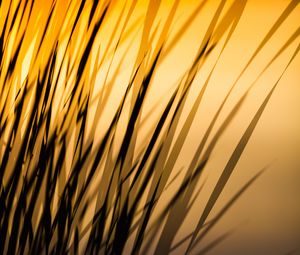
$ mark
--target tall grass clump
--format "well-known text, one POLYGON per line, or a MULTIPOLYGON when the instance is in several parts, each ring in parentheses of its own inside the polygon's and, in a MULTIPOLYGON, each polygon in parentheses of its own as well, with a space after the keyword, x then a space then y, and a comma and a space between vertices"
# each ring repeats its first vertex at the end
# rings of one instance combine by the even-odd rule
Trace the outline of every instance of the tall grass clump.
MULTIPOLYGON (((156 23, 156 19, 161 3, 155 0, 147 3, 146 12, 140 17, 135 15, 139 1, 62 1, 15 0, 11 1, 0 1, 1 18, 0 29, 0 155, 0 254, 168 254, 183 246, 186 254, 195 252, 203 254, 212 249, 228 235, 218 237, 208 245, 204 246, 202 240, 235 202, 265 170, 265 166, 247 182, 241 184, 240 189, 211 220, 207 220, 236 166, 279 81, 281 76, 258 107, 254 116, 249 116, 249 123, 223 169, 220 176, 197 218, 190 234, 179 241, 177 234, 201 191, 202 174, 219 139, 234 118, 256 81, 280 55, 299 35, 299 28, 276 53, 221 123, 220 115, 239 79, 297 5, 299 1, 291 1, 261 41, 222 101, 209 123, 194 123, 194 119, 204 97, 216 64, 237 26, 248 1, 233 1, 227 9, 226 1, 221 1, 211 17, 203 38, 199 38, 197 54, 190 61, 189 67, 172 88, 156 106, 153 102, 149 110, 145 106, 157 72, 190 25, 208 2, 202 0, 192 14, 184 14, 184 24, 174 28, 175 16, 181 3, 175 0, 163 21, 156 23), (208 126, 190 160, 178 174, 173 173, 177 161, 192 125, 208 126), (196 85, 195 78, 212 54, 217 52, 218 56, 204 83, 196 85), (115 88, 129 53, 135 58, 125 67, 130 69, 130 75, 122 80, 123 86, 115 88), (188 114, 183 114, 193 85, 201 88, 194 101, 188 114), (108 104, 116 90, 119 96, 114 108, 108 104)), ((285 68, 289 66, 299 50, 299 45, 285 68)), ((159 84, 163 89, 167 84, 159 84)))

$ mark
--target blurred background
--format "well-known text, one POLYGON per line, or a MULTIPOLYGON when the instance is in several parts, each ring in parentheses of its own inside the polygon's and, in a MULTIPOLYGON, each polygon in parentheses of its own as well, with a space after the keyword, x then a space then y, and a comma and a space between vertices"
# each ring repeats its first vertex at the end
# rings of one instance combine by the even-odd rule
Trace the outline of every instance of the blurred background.
MULTIPOLYGON (((210 194, 233 151, 256 112, 269 92, 279 79, 278 84, 233 173, 209 217, 208 221, 213 218, 216 214, 249 179, 268 164, 268 169, 259 178, 222 218, 203 241, 203 245, 208 244, 217 237, 229 231, 230 235, 213 249, 208 254, 300 254, 300 205, 299 201, 300 189, 300 162, 299 158, 300 146, 300 55, 298 54, 289 62, 300 43, 300 10, 299 1, 277 0, 266 0, 232 1, 226 1, 217 25, 231 7, 244 9, 230 38, 226 42, 230 29, 226 30, 216 43, 215 47, 199 70, 189 93, 175 137, 178 135, 188 114, 202 87, 212 71, 206 90, 186 140, 177 159, 171 178, 183 169, 172 186, 164 196, 168 197, 180 184, 184 175, 184 171, 189 164, 200 141, 218 109, 231 87, 235 84, 233 90, 225 104, 209 139, 216 133, 217 129, 244 93, 251 87, 245 101, 235 117, 219 140, 205 169, 199 187, 205 182, 203 189, 178 233, 178 241, 189 234, 197 223, 210 194), (273 27, 280 23, 277 28, 268 36, 273 27), (284 18, 280 18, 285 13, 289 13, 284 18)), ((143 116, 149 116, 137 138, 137 148, 143 145, 144 139, 162 111, 178 83, 190 66, 195 57, 211 21, 219 6, 221 1, 180 0, 165 44, 166 48, 173 45, 161 60, 153 78, 143 109, 143 116)), ((111 79, 115 69, 119 68, 114 84, 102 117, 97 127, 98 141, 102 138, 125 91, 142 42, 143 26, 151 3, 158 8, 151 30, 152 44, 146 46, 151 52, 159 34, 175 1, 139 0, 127 24, 133 30, 121 43, 112 60, 112 52, 106 47, 117 44, 117 35, 113 41, 108 40, 121 12, 130 10, 130 1, 112 1, 116 5, 106 20, 94 43, 91 64, 95 59, 98 51, 106 57, 96 77, 94 96, 98 93, 105 79, 111 79), (108 78, 104 75, 110 67, 108 78)), ((51 9, 51 1, 41 0, 35 3, 26 34, 17 65, 21 72, 20 81, 23 82, 28 72, 37 73, 39 69, 31 63, 37 48, 35 43, 41 36, 41 29, 44 25, 51 9)), ((46 59, 48 46, 53 44, 56 34, 69 29, 64 22, 66 13, 67 0, 57 0, 61 11, 55 14, 52 32, 46 35, 46 40, 41 49, 46 59)), ((85 40, 85 28, 80 26, 74 31, 73 53, 85 40)), ((62 39, 59 43, 58 59, 62 58, 66 42, 62 39)), ((116 138, 116 149, 124 131, 120 124, 116 138)), ((93 103, 87 123, 91 123, 97 104, 93 103)), ((175 249, 174 254, 182 254, 186 248, 187 244, 175 249)), ((8 4, 4 3, 1 9, 3 16, 8 8, 8 4)), ((11 48, 16 47, 12 39, 11 48)), ((5 20, 1 19, 0 28, 5 20)), ((75 7, 78 1, 72 1, 75 7)), ((70 59, 76 56, 70 53, 70 59)), ((87 126, 88 133, 92 125, 87 126)), ((82 19, 89 19, 84 14, 82 19)), ((17 1, 12 5, 16 7, 17 1)))

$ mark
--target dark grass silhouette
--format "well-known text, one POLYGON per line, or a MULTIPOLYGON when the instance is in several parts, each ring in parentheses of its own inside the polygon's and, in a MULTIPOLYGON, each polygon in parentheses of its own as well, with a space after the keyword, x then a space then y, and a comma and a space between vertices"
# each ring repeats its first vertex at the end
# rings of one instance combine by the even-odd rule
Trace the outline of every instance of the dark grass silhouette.
MULTIPOLYGON (((20 63, 24 60, 29 43, 28 39, 34 30, 29 24, 36 1, 19 1, 16 6, 0 1, 3 24, 0 33, 1 62, 0 129, 0 254, 123 254, 126 246, 130 242, 130 254, 147 254, 158 237, 158 241, 154 249, 155 254, 167 254, 186 244, 186 254, 195 251, 199 254, 205 254, 229 236, 232 230, 219 236, 207 246, 202 246, 201 241, 236 201, 253 183, 265 169, 261 170, 245 184, 241 184, 241 188, 211 221, 207 219, 236 166, 269 100, 281 77, 258 108, 227 163, 206 204, 192 233, 182 240, 176 240, 176 236, 201 189, 197 190, 204 169, 218 140, 235 116, 253 86, 254 81, 218 128, 216 123, 223 108, 241 76, 277 30, 297 5, 299 1, 291 1, 252 55, 219 107, 185 171, 184 178, 178 187, 173 187, 175 191, 158 216, 154 212, 163 194, 173 183, 170 177, 213 73, 213 67, 187 117, 182 114, 191 87, 199 70, 222 37, 227 37, 219 54, 221 55, 238 23, 247 1, 234 1, 224 15, 225 1, 221 1, 211 20, 204 37, 199 43, 198 52, 186 73, 178 83, 150 133, 145 140, 144 147, 137 148, 137 137, 149 115, 142 118, 143 107, 154 76, 161 63, 173 48, 208 1, 202 1, 171 40, 166 42, 180 0, 175 0, 160 33, 153 26, 160 4, 150 0, 144 21, 138 19, 130 25, 129 21, 138 1, 132 1, 128 11, 122 9, 104 51, 95 50, 97 36, 116 6, 115 1, 68 4, 66 13, 72 13, 73 19, 65 20, 67 29, 60 28, 60 32, 49 39, 61 7, 58 1, 53 1, 47 19, 40 27, 41 33, 35 45, 31 64, 22 84, 20 63), (96 142, 97 126, 102 117, 122 62, 129 49, 129 47, 112 76, 108 75, 117 50, 132 36, 140 24, 143 30, 141 41, 125 92, 99 142, 96 142), (98 96, 93 98, 96 76, 107 59, 111 62, 98 96), (130 111, 120 146, 114 156, 117 128, 129 105, 130 111), (80 40, 77 30, 81 24, 85 24, 87 38, 74 51, 74 41, 80 40), (91 126, 91 131, 87 134, 87 125, 93 99, 98 102, 91 126), (175 136, 180 118, 185 118, 179 135, 175 136), (67 155, 73 140, 74 146, 70 159, 67 155), (92 66, 91 59, 96 52, 96 66, 92 66), (210 140, 211 132, 216 127, 217 131, 210 140), (12 39, 13 43, 11 51, 8 44, 12 39), (66 46, 62 46, 62 39, 66 39, 66 46), (82 17, 88 12, 88 20, 82 17), (90 220, 84 225, 86 216, 90 220), (152 40, 156 34, 158 41, 152 40), (196 198, 192 197, 196 190, 196 198), (93 208, 92 200, 96 201, 93 208)), ((299 27, 272 59, 256 79, 260 77, 271 64, 299 35, 299 27)), ((298 47, 286 67, 287 68, 299 51, 298 47)))

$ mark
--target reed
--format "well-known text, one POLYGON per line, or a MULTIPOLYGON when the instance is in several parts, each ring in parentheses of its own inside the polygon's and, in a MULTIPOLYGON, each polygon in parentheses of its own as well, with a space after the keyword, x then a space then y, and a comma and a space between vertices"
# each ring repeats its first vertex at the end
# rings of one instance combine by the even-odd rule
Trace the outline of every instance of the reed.
MULTIPOLYGON (((123 254, 128 251, 132 254, 167 254, 186 244, 186 254, 196 252, 203 254, 211 250, 228 236, 230 232, 220 236, 208 246, 202 246, 202 240, 237 200, 268 167, 264 167, 245 184, 241 183, 240 189, 215 216, 211 221, 207 220, 235 168, 281 77, 258 108, 238 142, 214 187, 212 192, 197 220, 192 233, 180 241, 176 236, 200 192, 199 185, 203 180, 202 174, 218 141, 236 115, 255 83, 249 85, 248 89, 221 123, 217 125, 221 113, 237 83, 252 62, 297 5, 299 1, 291 1, 261 42, 230 89, 210 122, 193 155, 192 162, 187 162, 180 185, 176 185, 179 174, 173 178, 177 159, 182 152, 182 148, 204 97, 219 56, 204 84, 195 84, 195 78, 216 47, 220 47, 219 57, 228 43, 244 11, 247 1, 233 1, 229 8, 225 9, 226 1, 221 1, 212 16, 204 36, 199 42, 198 52, 190 62, 190 67, 167 95, 167 102, 159 101, 160 110, 153 103, 149 112, 145 108, 145 103, 157 71, 189 27, 208 2, 202 0, 192 13, 184 17, 185 21, 176 31, 173 37, 169 37, 181 1, 174 0, 165 20, 157 25, 155 21, 160 7, 160 1, 149 1, 146 13, 140 18, 133 17, 139 1, 50 1, 0 1, 1 18, 0 29, 0 181, 0 254, 123 254), (135 58, 129 66, 131 76, 123 82, 125 88, 121 97, 109 119, 105 114, 127 55, 139 39, 139 48, 135 49, 135 58), (191 110, 186 116, 183 112, 192 86, 202 86, 192 105, 191 110), (141 146, 138 140, 150 120, 153 125, 144 137, 141 146), (168 200, 164 195, 171 186, 173 191, 168 200), (151 115, 153 111, 160 112, 155 119, 151 115), (140 39, 135 35, 142 28, 140 39), (122 48, 123 56, 116 58, 122 48), (107 44, 100 42, 104 35, 107 44), (162 203, 164 208, 158 208, 158 203, 162 203), (115 11, 122 4, 121 12, 115 11), (99 84, 98 75, 103 78, 99 84)), ((299 28, 287 41, 262 71, 260 76, 299 35, 299 28)), ((286 67, 287 68, 299 51, 298 47, 286 67)))

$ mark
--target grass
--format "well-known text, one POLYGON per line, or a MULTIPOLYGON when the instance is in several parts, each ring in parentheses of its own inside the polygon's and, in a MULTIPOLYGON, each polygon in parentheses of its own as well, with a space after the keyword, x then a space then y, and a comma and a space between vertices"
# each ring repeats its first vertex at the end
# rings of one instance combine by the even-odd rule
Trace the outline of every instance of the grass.
POLYGON ((50 11, 46 19, 36 22, 35 18, 38 1, 1 1, 0 53, 0 181, 0 254, 121 254, 125 252, 146 254, 153 250, 155 254, 169 254, 185 244, 185 253, 205 254, 229 236, 231 231, 220 236, 206 246, 202 245, 202 240, 239 198, 268 167, 265 167, 251 178, 224 206, 211 221, 207 220, 235 168, 281 77, 299 51, 298 47, 278 80, 253 116, 223 170, 191 233, 181 241, 175 237, 201 191, 202 174, 218 141, 236 115, 257 80, 280 55, 299 35, 299 29, 290 37, 269 62, 219 126, 215 125, 237 83, 256 57, 299 3, 292 0, 262 40, 228 92, 212 119, 189 163, 183 172, 185 176, 177 186, 172 178, 176 163, 202 101, 218 60, 235 30, 244 11, 247 1, 233 1, 229 8, 225 9, 226 1, 221 1, 212 16, 203 38, 199 42, 198 51, 189 68, 176 85, 150 131, 146 135, 142 146, 138 146, 137 139, 143 131, 143 124, 149 120, 151 113, 143 114, 145 102, 157 70, 207 3, 202 1, 179 28, 173 37, 168 38, 181 1, 175 0, 164 22, 156 26, 155 20, 160 6, 159 1, 150 1, 145 16, 131 22, 138 1, 126 2, 118 17, 114 12, 117 7, 117 1, 73 1, 68 3, 57 1, 47 3, 50 11), (102 127, 99 135, 99 123, 103 122, 104 114, 125 57, 136 38, 135 34, 141 27, 142 34, 129 80, 124 82, 126 88, 106 128, 102 127), (215 63, 187 115, 183 111, 196 76, 211 54, 224 38, 219 55, 215 63), (109 28, 110 34, 106 48, 99 44, 99 36, 111 17, 116 17, 116 23, 109 28), (157 206, 169 186, 173 188, 172 196, 163 203, 164 208, 158 210, 157 206), (118 50, 127 42, 128 46, 116 68, 112 69, 118 50), (33 42, 33 52, 24 75, 22 64, 33 42), (103 84, 96 84, 99 73, 104 77, 103 84), (120 140, 118 131, 121 126, 125 127, 120 140), (183 118, 183 125, 177 134, 179 123, 183 118), (108 63, 108 69, 101 68, 108 63))

